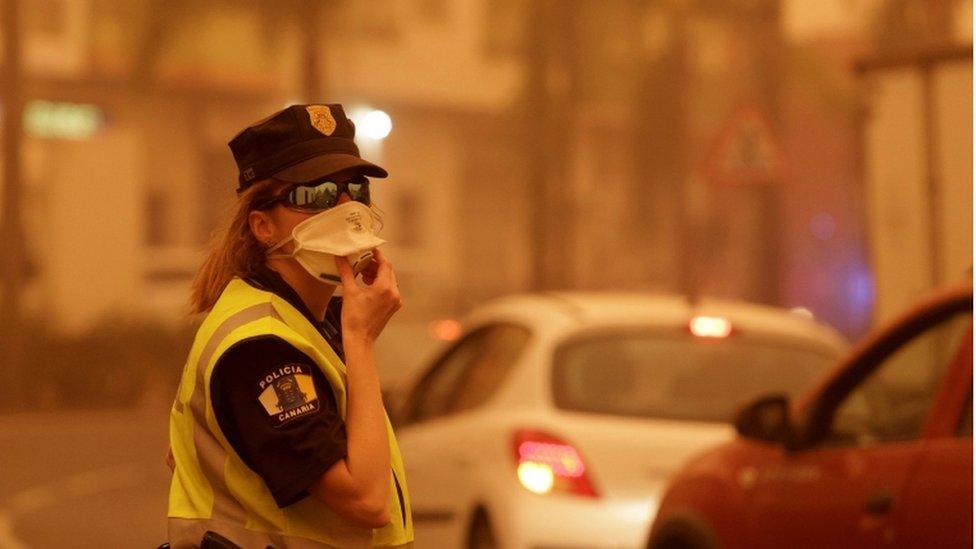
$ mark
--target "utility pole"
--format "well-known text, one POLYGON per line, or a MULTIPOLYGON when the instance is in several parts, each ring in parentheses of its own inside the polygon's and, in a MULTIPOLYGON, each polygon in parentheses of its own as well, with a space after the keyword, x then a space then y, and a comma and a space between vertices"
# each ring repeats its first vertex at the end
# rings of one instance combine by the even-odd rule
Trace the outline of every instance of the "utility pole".
MULTIPOLYGON (((681 5, 671 5, 667 17, 667 24, 670 30, 668 42, 659 51, 645 52, 634 100, 635 127, 632 157, 634 178, 631 205, 632 225, 642 238, 645 247, 650 248, 650 234, 665 227, 667 242, 661 242, 662 249, 673 251, 670 257, 655 257, 653 261, 669 261, 673 264, 671 286, 676 291, 693 297, 698 291, 694 266, 698 245, 688 212, 687 187, 689 183, 688 124, 689 100, 692 83, 690 71, 686 8, 681 5)), ((648 267, 648 276, 656 269, 648 267)))
POLYGON ((0 212, 0 238, 3 242, 2 249, 0 293, 0 359, 7 379, 4 385, 8 390, 0 390, 0 396, 10 403, 16 400, 26 382, 23 317, 21 299, 26 271, 26 252, 24 242, 25 234, 21 212, 22 192, 22 178, 21 157, 23 101, 22 92, 22 75, 20 49, 19 0, 3 0, 0 18, 5 56, 4 74, 0 81, 1 100, 3 107, 3 146, 2 150, 3 172, 2 205, 0 212))
POLYGON ((565 188, 570 185, 569 139, 578 74, 572 39, 576 3, 569 0, 534 0, 530 5, 529 23, 526 27, 525 43, 527 67, 527 116, 521 117, 523 140, 528 159, 528 180, 526 184, 530 206, 531 290, 540 291, 563 285, 568 281, 560 274, 568 271, 566 263, 570 257, 571 238, 558 225, 566 219, 560 215, 572 208, 565 188))
POLYGON ((322 14, 323 0, 303 0, 300 10, 295 10, 299 17, 298 26, 301 30, 303 69, 302 73, 303 85, 302 90, 308 103, 318 103, 324 101, 320 68, 321 58, 319 51, 319 39, 321 35, 321 28, 319 24, 322 14))

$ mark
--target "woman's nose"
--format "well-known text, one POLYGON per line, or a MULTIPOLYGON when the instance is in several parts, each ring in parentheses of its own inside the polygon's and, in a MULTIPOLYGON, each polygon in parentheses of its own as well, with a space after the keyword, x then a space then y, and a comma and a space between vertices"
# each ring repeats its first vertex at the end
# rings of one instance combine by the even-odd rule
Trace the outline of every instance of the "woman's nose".
POLYGON ((338 204, 343 204, 352 201, 352 199, 347 192, 342 192, 339 196, 337 203, 338 204))

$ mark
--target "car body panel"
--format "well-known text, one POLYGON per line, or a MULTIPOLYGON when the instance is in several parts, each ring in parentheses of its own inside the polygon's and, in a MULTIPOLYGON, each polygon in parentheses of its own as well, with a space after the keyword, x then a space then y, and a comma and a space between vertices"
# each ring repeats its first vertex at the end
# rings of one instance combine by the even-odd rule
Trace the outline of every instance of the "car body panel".
POLYGON ((794 448, 740 437, 709 451, 685 465, 673 479, 665 495, 651 535, 651 546, 669 535, 669 523, 676 523, 691 515, 724 547, 866 547, 972 546, 972 442, 970 421, 968 435, 956 436, 964 414, 972 415, 972 322, 952 356, 918 435, 914 439, 857 446, 810 445, 803 437, 817 429, 804 429, 802 421, 813 422, 824 409, 824 402, 857 375, 863 379, 871 369, 882 366, 887 357, 929 330, 928 323, 952 311, 972 313, 972 285, 966 285, 938 293, 861 343, 840 365, 794 405, 792 413, 799 425, 794 448))
MULTIPOLYGON (((560 294, 513 296, 481 306, 463 322, 465 335, 503 322, 527 327, 530 333, 527 345, 490 398, 478 408, 415 423, 398 423, 397 434, 411 486, 417 544, 426 547, 463 547, 475 513, 484 512, 501 547, 512 548, 548 546, 571 547, 640 547, 644 542, 668 477, 688 458, 734 435, 730 423, 693 422, 584 413, 558 409, 554 403, 550 362, 556 349, 567 340, 609 330, 687 330, 688 321, 696 314, 723 315, 745 333, 788 343, 816 348, 832 356, 840 356, 847 344, 832 330, 799 315, 765 307, 727 302, 690 302, 675 296, 560 294), (574 446, 584 458, 599 498, 557 493, 538 495, 523 488, 517 480, 513 436, 520 428, 546 432, 574 446)), ((408 391, 403 414, 408 420, 415 392, 408 391)), ((412 385, 419 386, 428 374, 424 371, 412 385)), ((453 345, 432 362, 434 369, 453 345)))
POLYGON ((973 468, 973 450, 971 438, 938 438, 926 440, 915 470, 904 491, 894 519, 897 528, 895 535, 900 545, 906 547, 971 547, 973 540, 973 468))
POLYGON ((432 547, 461 547, 467 534, 466 528, 479 507, 488 513, 502 547, 531 547, 541 543, 570 547, 639 547, 645 538, 658 503, 656 495, 662 491, 670 474, 684 461, 707 446, 732 438, 732 427, 721 424, 702 424, 683 427, 676 422, 641 420, 622 422, 617 418, 597 418, 525 408, 490 414, 476 412, 431 422, 421 428, 405 427, 398 436, 411 483, 411 492, 418 540, 432 547), (591 478, 600 496, 596 499, 564 494, 536 495, 525 490, 516 480, 512 436, 520 425, 553 434, 577 447, 592 472, 591 478), (438 455, 440 466, 434 469, 427 464, 416 468, 413 457, 438 455), (634 456, 652 456, 636 461, 634 456))
MULTIPOLYGON (((888 512, 868 512, 866 508, 873 500, 886 499, 890 502, 900 500, 910 473, 920 457, 923 445, 917 441, 868 448, 831 448, 780 454, 769 462, 753 462, 752 468, 756 479, 750 490, 751 505, 757 518, 761 518, 764 527, 757 530, 753 543, 765 547, 773 547, 787 539, 796 547, 817 547, 844 546, 864 548, 882 547, 889 542, 893 534, 891 516, 888 512)), ((878 508, 891 504, 879 503, 878 508)))

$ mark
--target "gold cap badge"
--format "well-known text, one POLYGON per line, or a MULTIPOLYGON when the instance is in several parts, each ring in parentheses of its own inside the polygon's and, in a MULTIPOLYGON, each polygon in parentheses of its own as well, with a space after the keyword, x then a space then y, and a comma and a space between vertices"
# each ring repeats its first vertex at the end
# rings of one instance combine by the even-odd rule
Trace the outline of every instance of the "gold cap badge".
POLYGON ((322 105, 314 105, 305 107, 308 113, 310 118, 311 125, 326 136, 330 136, 336 128, 337 123, 328 106, 322 105))

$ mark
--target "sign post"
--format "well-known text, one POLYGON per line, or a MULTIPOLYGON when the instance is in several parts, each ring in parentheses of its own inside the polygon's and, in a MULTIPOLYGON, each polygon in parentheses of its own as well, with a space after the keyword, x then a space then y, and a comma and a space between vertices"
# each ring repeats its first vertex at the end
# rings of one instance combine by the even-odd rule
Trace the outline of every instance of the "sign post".
POLYGON ((714 193, 720 197, 721 208, 713 213, 719 217, 726 242, 718 252, 713 268, 726 271, 718 275, 725 292, 747 299, 773 304, 778 303, 780 277, 779 250, 780 231, 778 195, 782 183, 786 181, 786 162, 777 138, 762 109, 755 104, 748 104, 733 111, 719 132, 702 168, 704 179, 712 184, 714 193))

